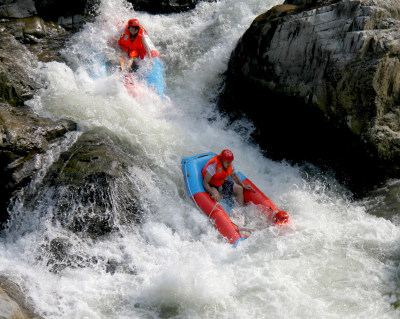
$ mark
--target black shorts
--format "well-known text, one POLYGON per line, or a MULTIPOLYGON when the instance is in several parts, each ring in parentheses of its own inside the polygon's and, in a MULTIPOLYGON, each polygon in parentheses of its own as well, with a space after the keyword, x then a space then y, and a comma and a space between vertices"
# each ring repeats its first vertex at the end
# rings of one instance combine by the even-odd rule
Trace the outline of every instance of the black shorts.
POLYGON ((216 188, 219 192, 221 196, 228 199, 232 197, 233 195, 233 190, 234 182, 231 180, 227 179, 222 186, 218 187, 211 185, 211 186, 216 188))

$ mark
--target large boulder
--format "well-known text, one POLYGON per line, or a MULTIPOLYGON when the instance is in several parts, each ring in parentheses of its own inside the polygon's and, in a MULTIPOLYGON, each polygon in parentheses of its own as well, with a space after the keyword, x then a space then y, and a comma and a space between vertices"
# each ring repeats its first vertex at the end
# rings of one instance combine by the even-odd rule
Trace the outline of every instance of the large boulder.
MULTIPOLYGON (((49 271, 58 272, 67 267, 85 267, 90 264, 100 262, 104 263, 107 271, 114 272, 121 267, 113 261, 105 259, 101 261, 86 255, 79 243, 80 239, 90 238, 94 240, 111 232, 117 232, 126 227, 135 227, 141 220, 143 209, 151 205, 144 200, 139 198, 143 186, 130 171, 131 166, 142 166, 144 161, 131 150, 127 151, 119 142, 111 139, 112 133, 97 130, 96 132, 84 132, 47 167, 44 175, 33 181, 14 197, 9 206, 10 215, 7 228, 14 232, 25 232, 30 231, 29 226, 26 222, 26 216, 34 214, 38 218, 42 218, 62 227, 65 231, 59 233, 57 237, 47 236, 42 244, 38 249, 38 254, 49 271)), ((119 270, 131 272, 133 270, 123 267, 119 270)))
POLYGON ((63 142, 65 134, 70 131, 76 130, 76 124, 68 120, 53 121, 49 119, 41 118, 36 115, 30 110, 21 108, 14 108, 5 103, 0 103, 0 179, 2 182, 0 186, 0 225, 7 220, 8 216, 7 209, 11 195, 17 190, 26 185, 32 178, 42 167, 48 151, 63 142))
POLYGON ((227 83, 221 106, 242 112, 255 121, 261 135, 255 137, 274 157, 310 161, 333 168, 338 172, 343 172, 343 180, 349 179, 359 185, 382 175, 400 176, 400 100, 400 63, 399 59, 400 45, 400 3, 396 0, 381 1, 369 0, 316 1, 294 0, 275 7, 257 17, 238 43, 231 56, 227 73, 227 83))
POLYGON ((38 17, 17 19, 0 23, 0 28, 2 32, 0 36, 0 152, 0 178, 3 182, 0 186, 0 227, 8 217, 7 208, 11 195, 17 190, 30 182, 32 178, 41 168, 47 152, 56 147, 63 141, 67 132, 76 130, 76 124, 70 121, 53 121, 48 119, 40 118, 23 105, 28 100, 44 85, 38 79, 37 70, 39 60, 43 61, 56 59, 60 48, 65 40, 66 34, 64 30, 51 23, 46 23, 38 17))
MULTIPOLYGON (((97 237, 118 229, 123 226, 139 220, 141 208, 137 197, 139 193, 135 184, 135 180, 129 173, 129 167, 135 163, 132 152, 128 152, 109 137, 110 132, 86 132, 81 134, 77 140, 64 151, 58 157, 46 170, 46 175, 36 183, 25 188, 22 198, 17 198, 12 206, 19 207, 19 201, 23 202, 23 207, 28 211, 36 211, 51 214, 45 218, 53 219, 70 231, 93 237, 97 237)), ((21 214, 20 210, 12 211, 14 218, 8 227, 18 227, 19 221, 15 216, 21 214)))

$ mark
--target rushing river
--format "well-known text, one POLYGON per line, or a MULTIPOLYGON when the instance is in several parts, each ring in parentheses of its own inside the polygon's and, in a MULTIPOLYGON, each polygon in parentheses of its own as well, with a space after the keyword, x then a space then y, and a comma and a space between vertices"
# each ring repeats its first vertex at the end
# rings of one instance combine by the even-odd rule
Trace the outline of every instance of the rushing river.
MULTIPOLYGON (((396 301, 400 229, 393 221, 369 214, 363 203, 351 200, 351 194, 331 177, 319 174, 317 168, 294 166, 265 158, 258 146, 248 142, 253 126, 245 119, 228 126, 228 120, 218 113, 215 104, 230 54, 236 43, 255 17, 282 1, 263 0, 221 1, 200 3, 195 10, 186 13, 155 16, 131 10, 124 1, 102 0, 96 21, 87 24, 68 44, 63 53, 69 64, 53 62, 40 65, 39 73, 48 86, 28 103, 40 115, 55 118, 69 118, 78 123, 81 132, 97 129, 110 132, 131 149, 146 157, 148 165, 132 166, 129 170, 141 184, 140 200, 149 204, 141 226, 121 227, 120 231, 94 239, 79 237, 51 220, 52 203, 26 207, 17 201, 10 213, 18 227, 12 224, 0 237, 0 274, 25 285, 27 295, 43 318, 95 319, 178 318, 399 318, 400 311, 392 306, 396 301), (234 221, 258 228, 252 235, 235 249, 223 241, 204 215, 187 198, 180 165, 181 158, 208 151, 218 152, 224 148, 230 148, 235 154, 235 167, 247 175, 279 208, 288 212, 294 220, 286 230, 263 226, 257 215, 245 209, 237 209, 234 221), (133 17, 138 18, 163 56, 166 75, 166 100, 151 92, 135 100, 127 93, 117 72, 96 79, 91 73, 97 57, 118 63, 118 56, 114 47, 121 23, 133 17), (63 238, 69 242, 72 254, 88 261, 84 267, 67 267, 58 272, 50 271, 41 247, 51 238, 63 238), (105 263, 111 259, 119 266, 115 271, 109 272, 105 263)), ((77 139, 72 133, 59 149, 48 155, 47 162, 30 187, 40 184, 47 167, 77 139)))

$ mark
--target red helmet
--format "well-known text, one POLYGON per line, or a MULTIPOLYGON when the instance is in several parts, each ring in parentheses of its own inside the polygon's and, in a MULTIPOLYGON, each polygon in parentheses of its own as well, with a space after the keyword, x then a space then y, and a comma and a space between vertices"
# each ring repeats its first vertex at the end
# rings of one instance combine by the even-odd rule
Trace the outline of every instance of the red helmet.
POLYGON ((128 27, 136 26, 139 27, 140 25, 138 20, 136 19, 130 19, 128 22, 128 27))
POLYGON ((222 161, 231 162, 234 160, 234 156, 232 152, 230 150, 226 149, 222 151, 220 155, 220 158, 222 161))

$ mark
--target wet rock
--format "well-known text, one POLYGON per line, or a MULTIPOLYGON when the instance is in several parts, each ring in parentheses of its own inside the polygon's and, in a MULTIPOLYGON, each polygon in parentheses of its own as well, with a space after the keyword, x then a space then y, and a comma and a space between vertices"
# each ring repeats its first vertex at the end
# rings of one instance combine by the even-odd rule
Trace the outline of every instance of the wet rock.
MULTIPOLYGON (((155 14, 164 13, 182 12, 193 9, 201 0, 165 0, 161 1, 149 0, 137 0, 133 1, 131 0, 127 0, 132 3, 134 9, 138 11, 144 11, 155 14)), ((205 0, 211 2, 214 0, 205 0)))
POLYGON ((1 0, 0 3, 0 18, 23 18, 30 17, 36 14, 36 8, 33 0, 1 0))
POLYGON ((227 85, 221 103, 223 108, 243 112, 256 123, 258 131, 254 136, 268 151, 270 157, 312 161, 319 165, 334 168, 343 182, 361 186, 369 181, 377 182, 383 176, 400 176, 399 122, 400 64, 399 58, 400 38, 398 31, 400 24, 400 8, 397 1, 317 1, 299 0, 280 5, 257 17, 238 43, 230 59, 227 74, 227 85))
POLYGON ((114 274, 117 273, 124 273, 132 275, 136 275, 137 273, 136 269, 129 264, 123 263, 125 262, 120 262, 114 259, 108 259, 106 263, 105 262, 105 267, 106 273, 114 274))
MULTIPOLYGON (((95 267, 102 270, 106 273, 114 274, 117 273, 124 273, 132 275, 136 275, 137 273, 135 267, 129 257, 126 259, 118 260, 104 256, 102 251, 99 251, 96 256, 91 256, 85 251, 85 247, 78 237, 68 236, 70 237, 58 237, 50 239, 46 238, 46 242, 41 245, 38 255, 38 262, 44 262, 50 272, 59 273, 68 268, 76 268, 95 267)), ((120 249, 124 249, 122 246, 120 249)))
POLYGON ((0 223, 4 222, 8 216, 6 209, 10 197, 13 192, 30 182, 32 177, 42 166, 42 160, 46 151, 57 145, 61 142, 64 135, 70 131, 76 130, 76 123, 66 120, 53 121, 49 119, 40 118, 31 111, 27 109, 16 109, 5 103, 0 103, 0 179, 2 183, 0 186, 0 196, 1 200, 0 215, 0 223))
POLYGON ((89 257, 85 252, 76 247, 71 243, 69 238, 62 238, 59 237, 51 239, 48 243, 42 245, 41 250, 40 259, 46 259, 46 265, 50 272, 59 273, 66 268, 84 268, 97 263, 97 259, 93 257, 89 257))
MULTIPOLYGON (((25 65, 27 59, 33 67, 37 60, 45 62, 52 61, 61 61, 59 52, 70 35, 65 29, 53 22, 47 22, 36 16, 28 18, 17 19, 0 23, 0 28, 3 32, 2 37, 2 45, 0 50, 0 54, 7 57, 17 65, 25 65), (18 45, 20 53, 19 55, 13 55, 18 45), (33 56, 29 54, 33 52, 33 56), (18 42, 24 46, 19 45, 18 42), (11 46, 8 45, 10 42, 11 46)), ((19 76, 19 72, 15 75, 19 76)))
POLYGON ((42 87, 40 83, 36 80, 35 75, 32 71, 33 65, 36 61, 36 58, 20 43, 10 34, 2 33, 0 37, 0 101, 4 101, 9 103, 12 105, 22 105, 27 100, 31 98, 36 90, 42 87))
POLYGON ((55 22, 64 28, 71 31, 77 31, 84 23, 93 19, 97 6, 100 1, 96 0, 72 0, 67 2, 54 0, 35 0, 35 5, 39 16, 46 20, 55 22))
POLYGON ((35 313, 35 310, 31 303, 24 293, 24 288, 18 285, 6 277, 4 276, 0 276, 0 318, 13 319, 41 319, 41 317, 35 313))
MULTIPOLYGON (((48 169, 46 175, 38 184, 24 190, 23 198, 18 199, 14 204, 17 208, 19 199, 26 210, 49 214, 48 218, 61 225, 70 231, 90 236, 94 238, 104 235, 138 221, 141 213, 141 204, 137 198, 138 190, 133 177, 129 174, 128 169, 132 163, 132 153, 125 150, 110 139, 109 135, 101 132, 92 133, 84 132, 69 149, 61 154, 58 159, 48 169)), ((10 227, 18 227, 19 212, 13 212, 13 221, 9 222, 10 227)))
POLYGON ((361 202, 364 207, 366 207, 366 211, 370 214, 390 220, 397 225, 400 225, 400 218, 399 214, 400 206, 400 182, 397 178, 396 180, 389 180, 386 184, 368 192, 367 196, 361 202))
POLYGON ((0 287, 0 316, 1 318, 10 319, 12 318, 17 319, 26 319, 17 303, 9 298, 9 297, 0 287))
POLYGON ((87 21, 92 19, 94 15, 94 11, 93 9, 99 1, 95 0, 74 0, 66 2, 51 0, 4 0, 0 2, 0 18, 13 19, 26 18, 33 17, 37 15, 47 21, 51 21, 56 22, 60 25, 70 30, 77 30, 87 21))
MULTIPOLYGON (((0 150, 0 176, 3 183, 0 187, 0 226, 7 219, 8 215, 6 210, 11 194, 28 183, 32 177, 41 167, 44 154, 51 148, 58 144, 67 131, 76 130, 76 125, 70 121, 61 121, 55 122, 48 119, 41 119, 23 106, 24 102, 32 97, 38 89, 42 88, 43 84, 39 81, 36 73, 38 57, 31 53, 36 51, 40 54, 44 54, 47 41, 54 43, 54 38, 59 36, 62 30, 53 24, 45 23, 40 19, 36 17, 32 18, 17 19, 0 24, 1 31, 0 38, 0 150), (35 39, 35 45, 24 45, 27 34, 35 39)), ((53 46, 50 51, 56 55, 57 49, 53 46)), ((49 54, 48 59, 55 58, 49 54)))

